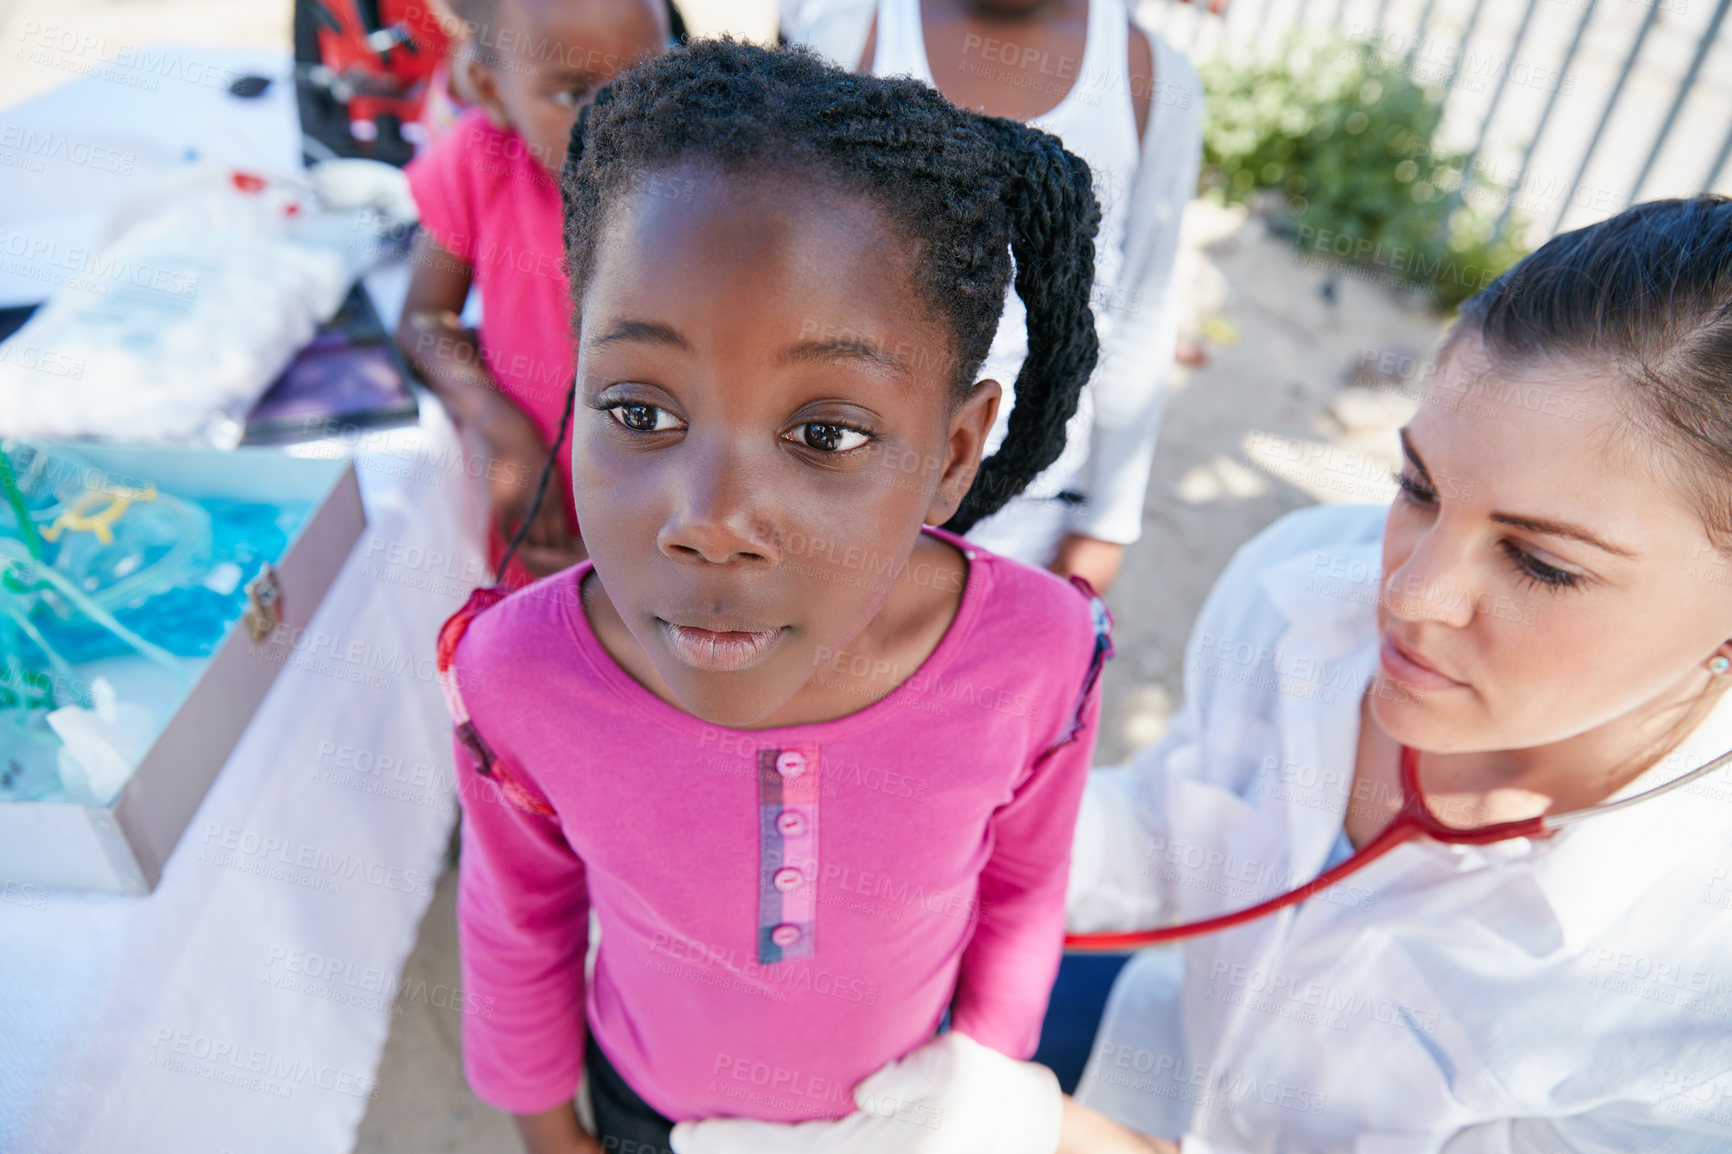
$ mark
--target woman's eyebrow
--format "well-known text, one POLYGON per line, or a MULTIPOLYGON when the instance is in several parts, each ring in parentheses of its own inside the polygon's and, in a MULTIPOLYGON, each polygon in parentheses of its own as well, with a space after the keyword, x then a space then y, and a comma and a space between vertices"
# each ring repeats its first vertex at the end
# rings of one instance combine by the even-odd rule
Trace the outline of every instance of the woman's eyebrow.
POLYGON ((824 341, 803 341, 787 347, 778 359, 784 364, 801 362, 814 363, 838 363, 848 361, 863 361, 875 367, 905 376, 909 371, 904 361, 889 350, 863 340, 840 339, 824 341))
POLYGON ((1407 428, 1403 427, 1397 432, 1405 454, 1422 476, 1429 480, 1430 474, 1422 459, 1413 445, 1407 428))
POLYGON ((1637 555, 1633 550, 1608 542, 1581 526, 1568 522, 1495 512, 1489 515, 1493 521, 1533 532, 1576 540, 1613 554, 1634 560, 1637 555))
POLYGON ((670 326, 652 322, 629 320, 617 320, 601 335, 595 339, 594 345, 599 346, 619 342, 633 342, 667 346, 684 351, 690 351, 690 346, 680 334, 670 326))
MULTIPOLYGON (((1584 527, 1574 523, 1539 517, 1494 512, 1488 515, 1492 521, 1536 533, 1576 540, 1612 554, 1632 559, 1638 555, 1633 550, 1608 542, 1584 527)), ((1404 451, 1417 469, 1429 480, 1430 475, 1412 444, 1407 429, 1403 427, 1399 434, 1404 451)))

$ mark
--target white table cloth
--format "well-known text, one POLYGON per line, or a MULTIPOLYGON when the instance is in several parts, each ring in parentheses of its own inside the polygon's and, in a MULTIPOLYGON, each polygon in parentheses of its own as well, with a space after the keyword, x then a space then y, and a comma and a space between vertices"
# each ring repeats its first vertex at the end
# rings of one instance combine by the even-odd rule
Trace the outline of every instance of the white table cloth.
MULTIPOLYGON (((349 1150, 372 1092, 394 1008, 419 999, 456 1014, 471 1009, 459 990, 400 986, 398 978, 431 895, 456 814, 448 724, 433 669, 435 630, 484 576, 481 467, 436 404, 426 400, 420 426, 388 432, 348 432, 293 452, 355 455, 368 523, 297 651, 283 669, 178 845, 155 892, 145 898, 63 894, 0 885, 0 1152, 127 1154, 336 1154, 349 1150)), ((0 304, 42 299, 117 202, 195 153, 204 158, 276 168, 298 164, 298 142, 286 56, 198 49, 138 53, 130 72, 97 67, 62 88, 0 114, 0 150, 27 163, 0 166, 0 304), (247 70, 279 78, 259 102, 230 98, 222 79, 247 70), (130 158, 123 175, 89 163, 95 145, 130 158)), ((402 268, 368 278, 389 325, 402 298, 402 268)))
POLYGON ((195 159, 216 160, 247 169, 292 173, 300 168, 301 149, 291 59, 284 53, 176 46, 112 46, 110 60, 81 47, 80 34, 42 24, 18 30, 19 41, 7 47, 21 56, 37 56, 77 79, 0 113, 0 306, 34 304, 46 298, 58 284, 113 275, 95 260, 104 225, 113 210, 195 159), (247 73, 268 76, 273 83, 256 99, 237 98, 226 91, 230 79, 247 73))
MULTIPOLYGON (((309 628, 306 643, 284 667, 147 898, 62 894, 15 886, 0 893, 0 1150, 71 1154, 224 1152, 318 1154, 348 1151, 372 1090, 394 1006, 418 999, 459 1014, 470 1008, 459 990, 398 987, 398 978, 430 898, 456 814, 448 724, 433 670, 435 630, 485 572, 477 490, 463 449, 442 410, 428 404, 420 428, 352 435, 368 525, 309 628)), ((343 452, 343 437, 295 451, 343 452)))

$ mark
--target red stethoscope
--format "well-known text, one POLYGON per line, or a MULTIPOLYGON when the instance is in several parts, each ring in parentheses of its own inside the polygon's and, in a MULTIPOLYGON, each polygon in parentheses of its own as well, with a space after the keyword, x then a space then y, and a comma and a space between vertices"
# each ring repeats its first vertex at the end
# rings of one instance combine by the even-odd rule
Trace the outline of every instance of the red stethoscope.
POLYGON ((1269 915, 1301 902, 1364 868, 1401 844, 1423 837, 1445 844, 1482 845, 1518 838, 1542 837, 1584 820, 1626 808, 1678 788, 1732 762, 1731 751, 1671 781, 1628 798, 1591 807, 1467 829, 1450 826, 1435 816, 1427 805, 1418 779, 1418 752, 1403 745, 1400 756, 1401 808, 1392 822, 1353 855, 1302 886, 1242 910, 1202 920, 1140 931, 1068 934, 1064 942, 1068 950, 1096 952, 1121 952, 1223 931, 1269 915))

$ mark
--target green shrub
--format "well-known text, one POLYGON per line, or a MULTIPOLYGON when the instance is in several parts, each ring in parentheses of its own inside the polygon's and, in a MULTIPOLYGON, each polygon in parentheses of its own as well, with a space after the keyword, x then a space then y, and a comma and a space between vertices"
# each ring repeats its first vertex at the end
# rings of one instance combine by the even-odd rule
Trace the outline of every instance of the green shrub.
POLYGON ((1244 201, 1259 189, 1279 190, 1287 202, 1282 225, 1308 257, 1343 260, 1392 279, 1424 287, 1444 308, 1459 304, 1520 258, 1520 223, 1512 218, 1505 239, 1492 238, 1499 194, 1474 173, 1462 189, 1465 158, 1433 145, 1443 106, 1437 94, 1416 84, 1404 70, 1404 60, 1386 60, 1370 47, 1330 35, 1300 32, 1287 36, 1275 61, 1250 67, 1217 58, 1201 69, 1207 98, 1204 144, 1203 194, 1228 202, 1244 201))

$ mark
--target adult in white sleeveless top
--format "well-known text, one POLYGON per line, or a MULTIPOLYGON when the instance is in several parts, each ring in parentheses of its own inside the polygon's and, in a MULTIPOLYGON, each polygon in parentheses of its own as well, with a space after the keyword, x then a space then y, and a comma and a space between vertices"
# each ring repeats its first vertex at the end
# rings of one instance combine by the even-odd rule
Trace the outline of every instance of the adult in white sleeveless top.
MULTIPOLYGON (((1182 209, 1194 193, 1201 146, 1202 89, 1192 66, 1162 38, 1134 26, 1122 0, 782 0, 783 34, 836 60, 879 75, 909 75, 935 86, 955 103, 1024 121, 1051 132, 1091 166, 1103 217, 1096 245, 1095 311, 1101 342, 1101 360, 1069 426, 1065 452, 1023 494, 969 532, 969 538, 996 552, 1065 573, 1077 573, 1104 589, 1116 574, 1124 547, 1140 535, 1144 501, 1177 333, 1171 283, 1182 209)), ((1012 290, 982 376, 999 380, 1011 397, 1001 409, 989 450, 1002 439, 1014 401, 1013 382, 1027 351, 1021 302, 1012 290)))

